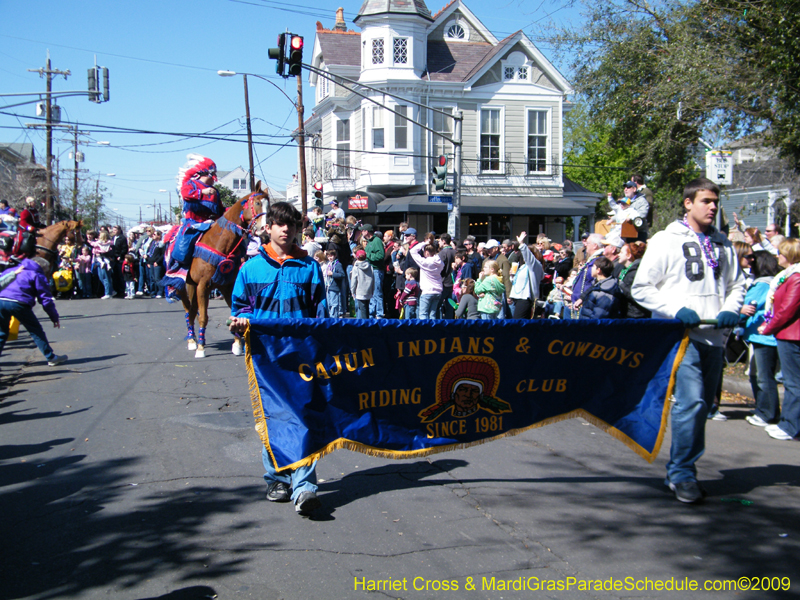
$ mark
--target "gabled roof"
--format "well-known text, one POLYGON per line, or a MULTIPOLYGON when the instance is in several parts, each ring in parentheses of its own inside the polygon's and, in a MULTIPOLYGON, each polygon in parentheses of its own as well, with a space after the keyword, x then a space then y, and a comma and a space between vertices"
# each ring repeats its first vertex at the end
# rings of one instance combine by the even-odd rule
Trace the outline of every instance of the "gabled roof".
POLYGON ((384 14, 390 13, 394 14, 417 15, 431 21, 433 20, 430 12, 423 0, 365 0, 358 14, 353 21, 354 23, 364 16, 384 14))
POLYGON ((494 48, 491 44, 483 43, 436 41, 429 41, 427 49, 428 67, 428 74, 431 81, 443 81, 462 82, 466 80, 477 65, 482 64, 488 53, 492 52, 494 48))
POLYGON ((0 143, 0 151, 3 151, 7 155, 16 157, 19 162, 35 162, 35 153, 33 144, 29 143, 0 143))

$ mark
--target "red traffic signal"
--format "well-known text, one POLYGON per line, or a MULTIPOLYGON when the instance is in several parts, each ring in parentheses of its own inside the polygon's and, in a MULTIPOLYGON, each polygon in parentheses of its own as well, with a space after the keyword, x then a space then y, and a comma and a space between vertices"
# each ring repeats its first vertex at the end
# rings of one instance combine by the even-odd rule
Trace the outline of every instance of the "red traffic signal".
POLYGON ((440 155, 438 159, 438 165, 441 167, 445 167, 447 164, 447 159, 446 155, 440 155))
POLYGON ((290 46, 288 56, 288 76, 298 76, 301 74, 303 53, 303 37, 291 34, 289 45, 290 46))

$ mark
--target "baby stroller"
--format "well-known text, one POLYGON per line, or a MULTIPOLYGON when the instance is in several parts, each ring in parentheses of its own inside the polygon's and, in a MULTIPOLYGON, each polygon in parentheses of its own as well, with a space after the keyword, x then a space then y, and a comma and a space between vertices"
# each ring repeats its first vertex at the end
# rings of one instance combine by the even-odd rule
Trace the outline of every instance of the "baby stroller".
POLYGON ((53 273, 54 286, 59 298, 68 298, 72 297, 74 288, 74 276, 71 268, 61 268, 53 273))

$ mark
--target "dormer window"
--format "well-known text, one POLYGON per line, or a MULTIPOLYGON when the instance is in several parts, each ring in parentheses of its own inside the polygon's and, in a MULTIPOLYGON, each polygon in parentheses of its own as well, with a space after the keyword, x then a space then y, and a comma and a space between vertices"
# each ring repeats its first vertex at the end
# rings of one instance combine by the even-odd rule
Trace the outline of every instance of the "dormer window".
POLYGON ((519 52, 512 52, 506 60, 502 61, 503 69, 503 80, 507 83, 528 83, 530 80, 530 71, 531 63, 523 53, 519 52))
POLYGON ((469 41, 469 31, 467 27, 462 21, 455 20, 446 24, 444 28, 444 39, 448 41, 469 41))
POLYGON ((377 39, 372 39, 372 64, 378 65, 384 63, 384 40, 381 38, 377 39))
POLYGON ((393 38, 393 60, 394 64, 408 64, 408 38, 393 38))

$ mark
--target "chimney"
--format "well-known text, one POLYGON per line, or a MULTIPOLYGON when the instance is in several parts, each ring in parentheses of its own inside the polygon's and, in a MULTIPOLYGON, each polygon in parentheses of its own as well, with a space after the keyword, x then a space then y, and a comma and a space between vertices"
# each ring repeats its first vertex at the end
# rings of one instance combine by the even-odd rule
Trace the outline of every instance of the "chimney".
POLYGON ((348 31, 344 20, 343 13, 343 8, 339 7, 336 12, 336 22, 333 30, 342 31, 348 31))

